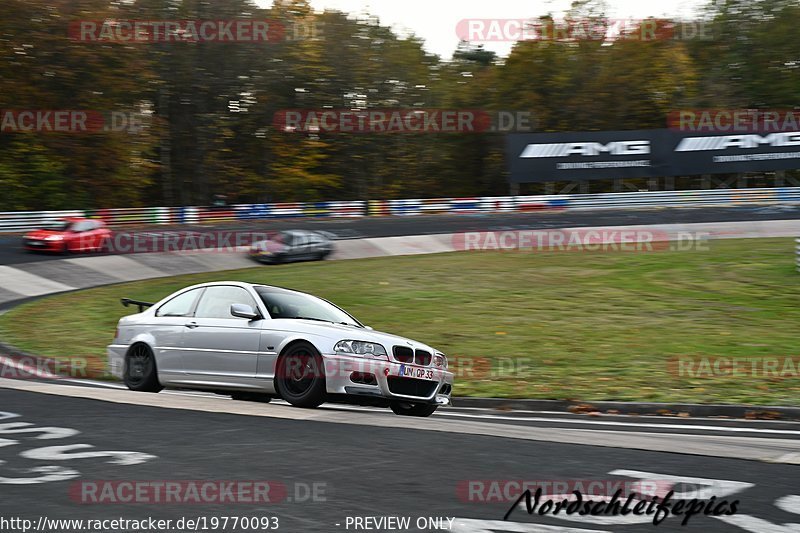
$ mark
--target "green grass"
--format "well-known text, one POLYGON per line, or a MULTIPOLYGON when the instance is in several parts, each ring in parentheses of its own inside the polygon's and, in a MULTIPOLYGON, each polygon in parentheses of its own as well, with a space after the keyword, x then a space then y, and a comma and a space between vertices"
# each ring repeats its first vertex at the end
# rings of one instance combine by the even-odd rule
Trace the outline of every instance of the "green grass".
POLYGON ((184 276, 116 285, 50 297, 20 306, 0 318, 0 338, 33 353, 59 357, 91 357, 100 364, 118 318, 128 311, 117 302, 123 296, 154 301, 188 284, 214 280, 245 280, 296 288, 331 299, 374 328, 421 340, 440 349, 457 361, 461 358, 488 358, 492 373, 470 372, 462 364, 454 394, 581 400, 627 400, 800 405, 800 379, 745 377, 683 379, 670 373, 668 360, 676 356, 793 356, 798 354, 800 274, 795 271, 793 239, 713 241, 707 251, 502 253, 474 252, 299 264, 184 276))

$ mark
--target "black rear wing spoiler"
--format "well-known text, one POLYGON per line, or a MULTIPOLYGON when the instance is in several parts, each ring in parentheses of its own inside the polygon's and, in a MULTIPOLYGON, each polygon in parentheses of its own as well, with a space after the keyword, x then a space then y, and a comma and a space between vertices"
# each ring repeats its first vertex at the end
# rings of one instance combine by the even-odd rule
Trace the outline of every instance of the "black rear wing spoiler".
POLYGON ((135 300, 128 298, 122 298, 120 301, 124 307, 128 307, 129 305, 133 305, 138 306, 139 312, 142 312, 146 308, 150 307, 154 305, 154 303, 135 300))

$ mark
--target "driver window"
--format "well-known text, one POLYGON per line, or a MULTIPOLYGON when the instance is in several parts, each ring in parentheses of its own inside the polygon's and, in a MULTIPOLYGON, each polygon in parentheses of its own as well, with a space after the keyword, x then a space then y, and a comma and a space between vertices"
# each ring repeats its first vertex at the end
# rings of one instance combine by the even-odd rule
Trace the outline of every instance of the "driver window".
POLYGON ((231 305, 236 303, 245 304, 257 311, 256 303, 247 291, 241 287, 231 286, 214 286, 207 287, 197 307, 195 314, 195 318, 218 318, 237 319, 230 314, 230 309, 231 305))
POLYGON ((156 312, 156 316, 163 317, 183 317, 190 316, 194 303, 202 289, 194 289, 183 293, 173 298, 161 306, 156 312))
POLYGON ((74 224, 71 229, 74 232, 83 232, 88 231, 90 228, 91 230, 92 222, 86 221, 82 221, 74 224))

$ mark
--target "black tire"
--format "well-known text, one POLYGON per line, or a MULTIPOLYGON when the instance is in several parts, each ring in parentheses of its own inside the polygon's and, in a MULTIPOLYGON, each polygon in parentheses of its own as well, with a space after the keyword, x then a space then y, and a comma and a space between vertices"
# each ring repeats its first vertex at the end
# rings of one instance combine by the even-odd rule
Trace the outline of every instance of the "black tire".
POLYGON ((276 366, 276 389, 282 398, 292 405, 307 408, 315 408, 325 402, 327 396, 323 361, 321 356, 310 343, 303 341, 290 345, 280 357, 276 366))
POLYGON ((272 400, 272 396, 266 394, 246 392, 231 392, 231 399, 239 401, 251 401, 263 403, 268 403, 272 400))
POLYGON ((163 386, 158 381, 156 364, 154 355, 151 349, 147 345, 139 343, 132 346, 126 355, 124 375, 124 383, 131 390, 139 392, 147 392, 156 393, 162 390, 163 386))
POLYGON ((427 417, 434 413, 439 406, 435 404, 408 403, 402 402, 393 402, 390 406, 393 412, 398 415, 404 416, 427 417))

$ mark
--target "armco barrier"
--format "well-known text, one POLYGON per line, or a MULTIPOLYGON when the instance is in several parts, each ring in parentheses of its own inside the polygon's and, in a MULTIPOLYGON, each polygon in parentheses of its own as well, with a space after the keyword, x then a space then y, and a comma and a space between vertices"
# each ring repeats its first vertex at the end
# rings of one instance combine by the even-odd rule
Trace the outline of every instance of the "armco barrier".
POLYGON ((335 218, 369 216, 409 216, 446 213, 472 214, 506 212, 527 212, 543 210, 620 209, 795 204, 800 204, 800 187, 666 191, 586 194, 420 199, 402 199, 359 201, 343 201, 300 203, 240 204, 222 208, 193 206, 179 207, 156 207, 88 210, 21 212, 0 212, 0 233, 22 232, 47 225, 63 217, 73 216, 101 218, 111 227, 123 227, 127 225, 216 223, 240 220, 256 220, 282 218, 335 218))

